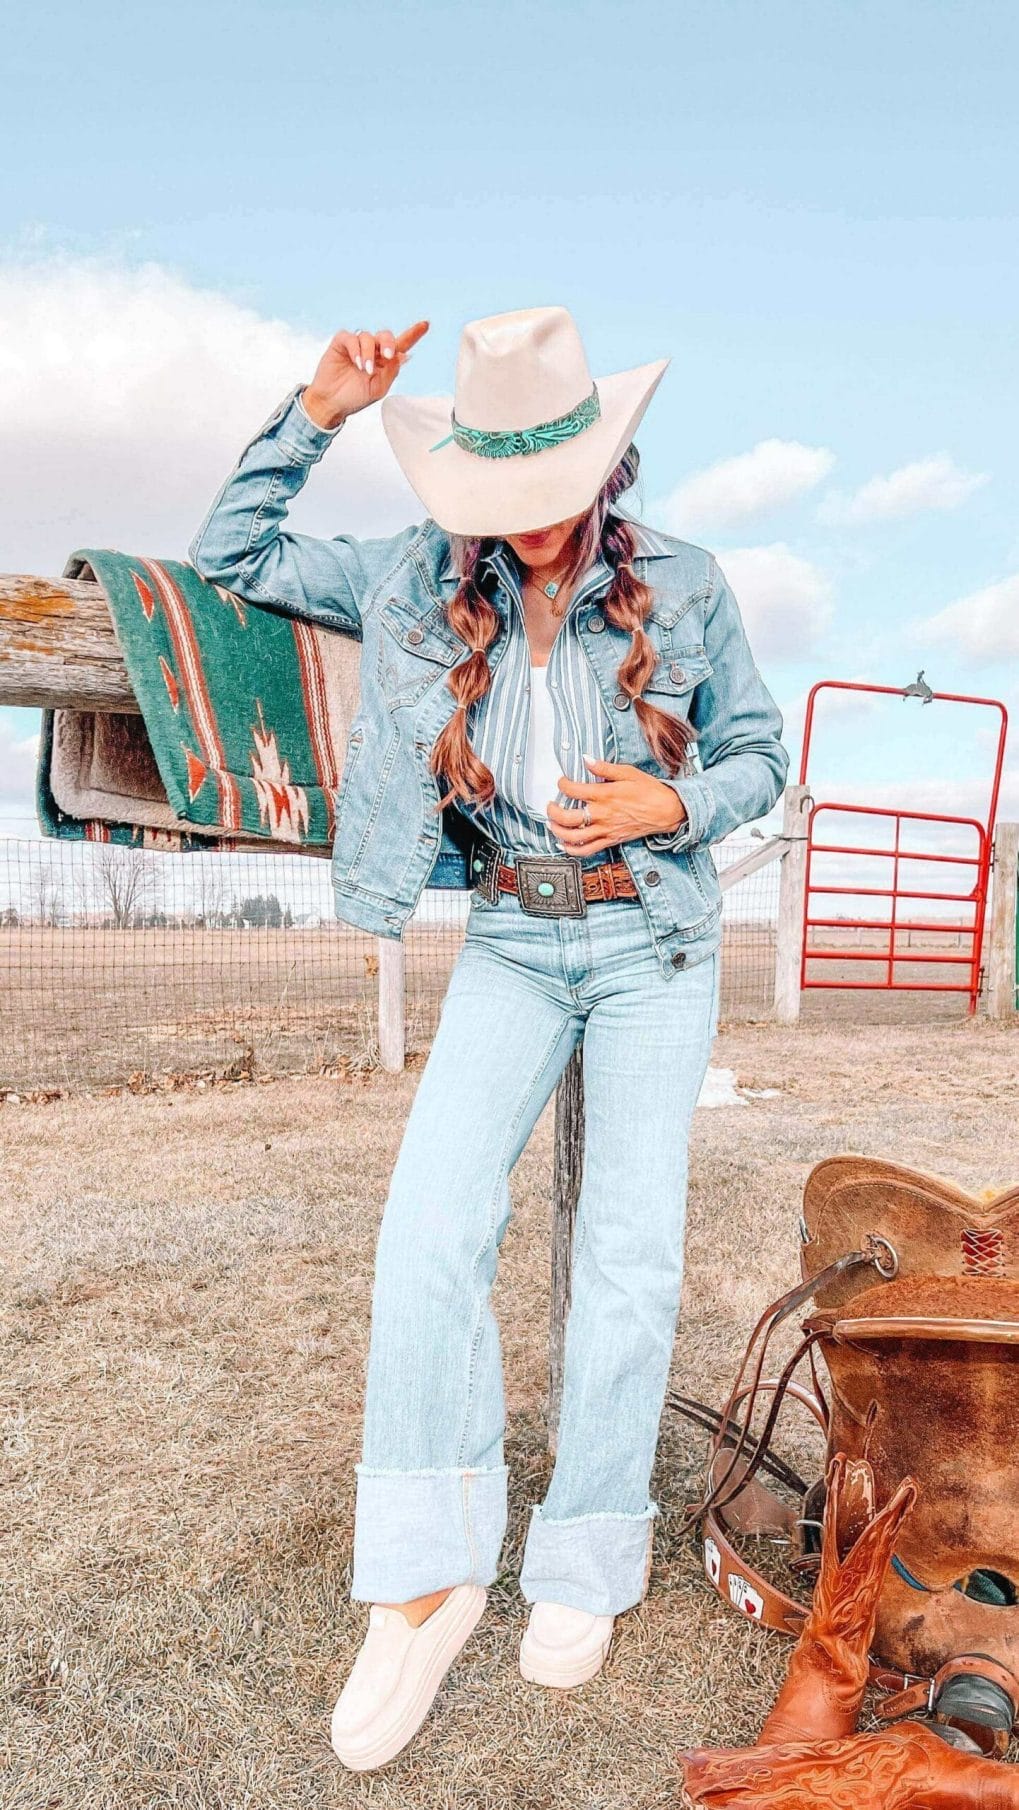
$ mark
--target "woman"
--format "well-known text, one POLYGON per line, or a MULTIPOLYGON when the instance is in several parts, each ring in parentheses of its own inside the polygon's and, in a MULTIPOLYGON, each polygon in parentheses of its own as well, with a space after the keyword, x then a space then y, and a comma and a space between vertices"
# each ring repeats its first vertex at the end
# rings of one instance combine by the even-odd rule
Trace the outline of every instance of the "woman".
POLYGON ((669 360, 591 379, 578 328, 564 307, 488 316, 463 328, 453 398, 388 395, 427 321, 402 333, 337 332, 308 386, 296 386, 241 455, 188 550, 197 570, 253 602, 360 636, 360 700, 337 796, 333 875, 338 917, 398 937, 427 883, 474 887, 465 934, 393 1172, 378 1239, 354 1534, 353 1599, 371 1604, 365 1641, 332 1714, 333 1749, 351 1769, 381 1766, 408 1743, 483 1610, 505 1537, 507 1480, 500 1344, 488 1297, 510 1211, 508 1174, 582 1037, 586 1129, 556 1464, 544 1500, 532 1508, 520 1581, 532 1609, 519 1658, 526 1679, 564 1689, 593 1677, 605 1659, 615 1618, 645 1595, 656 1505, 648 1495, 681 1289, 689 1127, 717 1023, 721 897, 709 845, 774 805, 788 770, 780 715, 756 668, 732 594, 711 553, 624 516, 615 505, 638 475, 633 435, 669 360), (287 504, 348 417, 384 397, 382 424, 428 519, 389 538, 325 540, 284 531, 287 504))

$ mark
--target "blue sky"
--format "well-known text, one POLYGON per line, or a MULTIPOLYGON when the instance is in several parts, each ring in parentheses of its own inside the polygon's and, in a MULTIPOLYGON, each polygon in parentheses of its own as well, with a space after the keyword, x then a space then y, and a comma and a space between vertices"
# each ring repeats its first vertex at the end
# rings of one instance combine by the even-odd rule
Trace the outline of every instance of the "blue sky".
MULTIPOLYGON (((821 676, 906 684, 922 666, 935 689, 999 696, 1019 712, 1019 463, 1015 452, 1019 18, 1001 4, 597 4, 225 5, 50 7, 7 23, 3 167, 17 175, 0 194, 0 446, 9 509, 0 523, 0 569, 58 572, 71 549, 94 543, 178 558, 242 445, 339 326, 433 324, 400 382, 422 394, 449 390, 462 322, 498 310, 559 301, 575 312, 596 375, 668 354, 672 361, 638 433, 643 475, 637 513, 714 550, 736 589, 763 673, 787 715, 787 742, 797 754, 803 694, 821 676)), ((991 749, 984 724, 891 701, 894 707, 840 712, 819 741, 818 783, 829 793, 963 812, 983 808, 991 749)), ((292 520, 312 532, 385 532, 425 513, 401 480, 375 422, 361 421, 315 472, 292 520)), ((32 713, 0 711, 0 821, 31 813, 32 713)), ((1002 808, 1019 816, 1019 755, 1012 755, 1002 808)))

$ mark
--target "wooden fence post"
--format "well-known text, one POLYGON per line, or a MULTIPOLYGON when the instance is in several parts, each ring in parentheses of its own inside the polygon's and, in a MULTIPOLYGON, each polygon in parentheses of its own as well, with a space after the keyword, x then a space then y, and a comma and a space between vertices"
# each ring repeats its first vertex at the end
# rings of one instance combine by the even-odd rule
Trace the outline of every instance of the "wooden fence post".
POLYGON ((402 940, 381 936, 377 939, 378 959, 378 994, 379 1052, 381 1065, 388 1070, 399 1071, 405 1067, 405 1003, 406 999, 405 950, 402 940))
POLYGON ((582 1043, 575 1049, 557 1086, 555 1103, 551 1246, 551 1290, 549 1340, 549 1376, 547 1418, 548 1451, 555 1454, 562 1397, 565 1333, 571 1293, 573 1235, 582 1174, 584 1134, 582 1043))
POLYGON ((804 785, 792 784, 786 787, 784 799, 783 837, 789 841, 781 862, 775 967, 774 1018, 781 1023, 793 1023, 799 1019, 801 990, 800 983, 807 862, 806 853, 806 825, 811 802, 810 790, 804 785))
POLYGON ((999 1020, 1017 1016, 1017 887, 1019 883, 1019 822, 998 822, 994 836, 993 877, 988 955, 988 1015, 999 1020))

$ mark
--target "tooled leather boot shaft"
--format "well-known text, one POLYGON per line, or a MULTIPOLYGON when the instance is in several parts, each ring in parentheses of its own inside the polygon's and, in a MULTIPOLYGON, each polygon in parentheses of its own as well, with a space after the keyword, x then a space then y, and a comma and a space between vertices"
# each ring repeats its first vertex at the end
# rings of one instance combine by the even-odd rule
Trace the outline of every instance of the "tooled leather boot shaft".
POLYGON ((899 1527, 915 1502, 917 1492, 911 1478, 903 1481, 885 1506, 860 1533, 844 1559, 840 1559, 838 1534, 846 1480, 846 1458, 838 1453, 830 1466, 824 1512, 820 1570, 809 1610, 776 1702, 759 1735, 759 1744, 808 1739, 836 1739, 854 1732, 866 1686, 878 1601, 899 1527))
POLYGON ((770 1810, 917 1810, 1019 1810, 1019 1768, 959 1752, 921 1724, 904 1724, 877 1734, 859 1734, 835 1741, 795 1742, 733 1750, 693 1750, 680 1756, 683 1785, 688 1803, 709 1810, 724 1806, 755 1810, 766 1804, 770 1810))

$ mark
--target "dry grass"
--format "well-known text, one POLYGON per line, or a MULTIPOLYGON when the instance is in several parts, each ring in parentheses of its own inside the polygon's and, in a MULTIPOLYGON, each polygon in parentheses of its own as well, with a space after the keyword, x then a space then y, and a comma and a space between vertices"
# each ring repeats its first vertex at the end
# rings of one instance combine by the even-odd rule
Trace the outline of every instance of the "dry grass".
MULTIPOLYGON (((375 1228, 417 1073, 355 1080, 296 1080, 172 1095, 78 1099, 0 1109, 4 1165, 2 1592, 0 1763, 3 1810, 302 1809, 371 1803, 379 1810, 496 1809, 648 1810, 676 1803, 673 1749, 693 1741, 751 1739, 782 1666, 784 1648, 728 1612, 707 1588, 681 1512, 699 1477, 700 1438, 666 1417, 654 1485, 662 1506, 649 1599, 620 1620, 610 1661, 600 1678, 567 1697, 523 1684, 515 1664, 525 1613, 516 1582, 526 1511, 547 1477, 543 1422, 550 1108, 513 1175, 516 1215, 506 1242, 496 1298, 504 1335, 513 1515, 502 1574, 485 1617, 410 1750, 383 1773, 362 1778, 343 1772, 327 1747, 328 1710, 362 1637, 364 1608, 348 1604, 352 1498, 375 1228)), ((1018 1179, 1015 1034, 986 1022, 915 1029, 861 1027, 723 1030, 713 1057, 749 1085, 780 1087, 780 1097, 696 1115, 687 1275, 675 1380, 697 1394, 716 1395, 756 1309, 794 1275, 795 1223, 804 1176, 814 1160, 846 1148, 896 1156, 979 1187, 1018 1179)))

